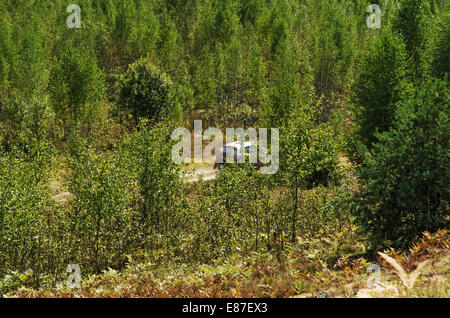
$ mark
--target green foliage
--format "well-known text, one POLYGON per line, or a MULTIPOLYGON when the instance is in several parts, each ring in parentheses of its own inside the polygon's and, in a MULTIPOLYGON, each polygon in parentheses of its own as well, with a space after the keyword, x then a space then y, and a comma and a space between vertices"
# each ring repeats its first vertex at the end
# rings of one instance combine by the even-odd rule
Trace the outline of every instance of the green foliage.
POLYGON ((406 98, 399 103, 393 127, 388 131, 379 135, 379 141, 365 159, 365 165, 359 172, 362 184, 361 190, 355 197, 355 213, 358 225, 371 236, 373 248, 389 245, 405 248, 425 230, 434 231, 449 226, 449 192, 448 185, 450 161, 448 143, 450 128, 448 116, 450 107, 447 83, 437 80, 420 87, 415 94, 406 98))
POLYGON ((118 1, 119 3, 117 6, 117 13, 113 11, 114 17, 114 28, 111 35, 114 42, 116 42, 120 52, 121 52, 121 58, 126 60, 131 53, 131 47, 130 42, 135 38, 136 34, 136 25, 138 20, 134 19, 137 15, 136 1, 123 1, 118 1))
POLYGON ((281 138, 280 155, 281 162, 280 169, 287 179, 289 184, 295 183, 299 187, 307 188, 321 184, 326 185, 337 177, 337 167, 338 159, 336 145, 334 141, 332 130, 325 124, 314 126, 310 113, 297 112, 287 127, 283 129, 281 138))
POLYGON ((401 35, 404 41, 410 65, 410 75, 413 80, 419 80, 424 74, 426 69, 424 66, 427 62, 424 58, 427 31, 429 20, 429 0, 402 0, 396 15, 393 20, 392 30, 401 35))
POLYGON ((46 185, 53 153, 51 145, 47 142, 30 138, 28 148, 26 152, 16 148, 12 149, 9 153, 0 155, 0 239, 2 243, 0 249, 0 276, 4 276, 9 269, 14 269, 20 271, 31 270, 30 282, 36 287, 43 275, 55 275, 60 273, 62 265, 59 261, 63 252, 63 245, 58 242, 58 237, 65 234, 58 231, 56 224, 62 225, 62 216, 59 210, 50 202, 46 185))
POLYGON ((450 74, 450 9, 447 9, 447 12, 444 12, 438 23, 438 28, 433 41, 431 49, 432 51, 431 56, 431 74, 436 77, 442 78, 446 75, 450 74))
POLYGON ((161 56, 161 61, 164 68, 166 70, 172 74, 176 74, 182 57, 183 51, 182 40, 174 23, 166 12, 162 12, 164 13, 160 16, 159 39, 156 44, 158 55, 161 56))
POLYGON ((9 87, 12 79, 12 72, 14 71, 15 61, 15 48, 12 42, 12 29, 10 17, 11 16, 2 14, 0 18, 0 98, 5 96, 6 91, 9 87))
POLYGON ((377 38, 373 40, 369 50, 361 62, 361 71, 358 75, 354 84, 352 96, 353 106, 353 113, 356 126, 355 137, 357 138, 356 145, 361 144, 370 149, 373 143, 377 140, 375 136, 376 131, 382 132, 388 130, 394 118, 396 102, 401 98, 402 94, 406 94, 407 85, 406 76, 407 65, 404 46, 400 37, 387 31, 381 31, 377 38))
POLYGON ((28 98, 19 94, 16 94, 6 99, 6 102, 0 114, 0 143, 5 151, 8 151, 15 147, 28 151, 33 144, 33 139, 40 141, 48 139, 48 135, 52 118, 48 101, 40 97, 28 98))
POLYGON ((313 69, 314 69, 314 83, 319 97, 323 96, 331 99, 332 94, 345 90, 348 82, 348 77, 351 73, 353 61, 353 57, 355 54, 355 27, 354 23, 348 23, 349 19, 354 19, 354 15, 345 4, 334 1, 321 2, 317 5, 311 6, 314 11, 308 14, 313 14, 318 17, 319 21, 313 26, 309 26, 312 30, 311 48, 313 69))
POLYGON ((64 136, 67 122, 72 120, 76 123, 81 120, 91 122, 99 112, 100 103, 104 99, 105 91, 104 75, 98 68, 96 59, 90 55, 83 49, 75 47, 69 46, 63 54, 57 61, 51 72, 49 87, 49 91, 53 109, 61 123, 64 136))
POLYGON ((79 264, 86 270, 99 272, 103 268, 120 266, 125 260, 125 253, 129 252, 131 246, 130 242, 131 230, 130 225, 131 215, 130 210, 132 197, 129 192, 123 190, 129 187, 129 177, 124 167, 124 162, 121 157, 114 154, 106 154, 98 155, 92 152, 87 145, 79 141, 80 145, 74 146, 74 154, 69 161, 70 174, 68 184, 69 191, 74 197, 71 203, 73 207, 67 214, 67 225, 69 229, 68 250, 72 262, 79 264))
POLYGON ((120 77, 120 93, 118 103, 120 108, 126 110, 130 110, 136 120, 141 117, 145 117, 152 120, 160 121, 180 114, 180 107, 173 84, 169 78, 165 73, 161 73, 148 59, 143 58, 129 66, 128 70, 120 77))
POLYGON ((0 59, 0 91, 4 92, 8 87, 9 86, 8 79, 9 70, 9 66, 3 56, 1 56, 0 59))
POLYGON ((274 60, 272 67, 272 84, 269 91, 270 104, 268 108, 264 109, 263 121, 269 127, 278 127, 285 124, 290 114, 302 104, 302 102, 306 104, 308 100, 307 95, 310 91, 310 86, 306 79, 305 85, 301 88, 302 71, 307 73, 308 65, 300 56, 300 47, 292 45, 281 51, 274 60))
POLYGON ((326 124, 315 127, 312 123, 311 113, 303 112, 297 112, 290 122, 288 126, 284 128, 281 135, 280 156, 280 166, 281 176, 284 180, 290 192, 289 197, 292 205, 290 205, 291 213, 291 241, 294 242, 297 235, 297 230, 296 226, 299 215, 299 208, 302 199, 298 189, 310 188, 317 185, 322 184, 326 185, 334 180, 337 181, 337 168, 338 158, 332 132, 326 124))
POLYGON ((29 97, 43 92, 47 87, 49 74, 48 73, 48 59, 47 61, 43 37, 39 29, 40 26, 38 22, 30 21, 30 25, 24 31, 20 31, 20 40, 18 48, 20 52, 18 58, 15 72, 17 77, 16 82, 16 87, 24 94, 29 97))
POLYGON ((268 221, 268 214, 264 214, 265 201, 268 194, 264 177, 255 175, 250 166, 242 166, 232 165, 225 168, 212 184, 206 184, 202 191, 202 196, 196 207, 191 223, 195 228, 192 239, 192 244, 198 260, 204 259, 209 260, 216 257, 222 257, 239 250, 249 251, 267 247, 271 230, 268 221))
POLYGON ((330 287, 327 280, 334 278, 334 266, 345 268, 345 279, 369 263, 347 259, 363 250, 364 238, 357 237, 348 211, 353 203, 359 225, 377 245, 391 241, 395 246, 405 246, 423 230, 448 226, 448 192, 444 182, 448 179, 448 92, 448 0, 381 0, 382 30, 366 28, 366 1, 316 0, 188 0, 80 0, 82 29, 67 29, 66 0, 1 0, 0 5, 0 248, 0 294, 25 286, 47 288, 63 280, 67 263, 81 264, 83 275, 114 268, 92 279, 104 278, 108 286, 116 286, 127 262, 180 264, 206 272, 188 278, 196 282, 183 282, 183 275, 165 279, 151 277, 153 265, 132 265, 133 278, 122 295, 142 295, 142 289, 155 296, 179 294, 183 288, 188 296, 243 295, 285 296, 330 287), (228 166, 211 181, 190 183, 183 175, 183 167, 172 163, 170 131, 181 122, 192 124, 193 119, 203 119, 205 127, 279 127, 281 132, 280 171, 275 175, 263 175, 248 166, 228 166), (361 167, 357 176, 341 153, 343 135, 347 136, 348 156, 361 167), (421 87, 431 75, 444 81, 414 94, 412 86, 421 87), (286 269, 279 278, 272 266, 286 269), (216 282, 217 276, 225 279, 222 286, 216 282), (239 282, 236 274, 247 277, 239 282))
POLYGON ((181 201, 179 197, 182 193, 179 167, 171 159, 172 142, 170 138, 169 126, 163 126, 150 128, 148 121, 142 120, 139 131, 127 137, 123 145, 129 164, 129 171, 135 178, 138 188, 137 198, 138 202, 137 210, 138 214, 137 218, 138 240, 143 248, 156 247, 162 237, 169 240, 177 236, 180 224, 179 209, 181 201))

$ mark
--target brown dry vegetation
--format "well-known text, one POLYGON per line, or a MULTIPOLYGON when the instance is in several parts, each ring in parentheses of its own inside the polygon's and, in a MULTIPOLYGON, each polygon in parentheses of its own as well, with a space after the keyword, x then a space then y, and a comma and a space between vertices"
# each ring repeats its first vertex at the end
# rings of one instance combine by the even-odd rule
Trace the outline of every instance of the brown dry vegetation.
MULTIPOLYGON (((412 271, 419 260, 428 259, 430 263, 418 278, 414 288, 406 295, 406 289, 387 263, 379 260, 382 271, 380 283, 385 287, 368 289, 368 275, 365 271, 370 263, 363 258, 352 259, 347 257, 340 258, 334 266, 327 266, 321 257, 312 255, 323 242, 301 242, 294 244, 278 260, 269 254, 259 255, 235 255, 225 262, 217 261, 210 265, 185 265, 173 263, 167 263, 162 259, 147 263, 130 262, 125 269, 120 272, 110 269, 99 275, 84 277, 80 290, 71 290, 62 285, 55 289, 36 290, 22 289, 12 297, 149 297, 153 298, 164 297, 297 297, 395 297, 449 297, 450 267, 449 245, 450 241, 449 231, 444 230, 433 234, 425 233, 422 239, 407 252, 402 252, 391 249, 389 253, 408 271, 412 271)), ((348 243, 347 250, 355 250, 356 246, 348 243)))

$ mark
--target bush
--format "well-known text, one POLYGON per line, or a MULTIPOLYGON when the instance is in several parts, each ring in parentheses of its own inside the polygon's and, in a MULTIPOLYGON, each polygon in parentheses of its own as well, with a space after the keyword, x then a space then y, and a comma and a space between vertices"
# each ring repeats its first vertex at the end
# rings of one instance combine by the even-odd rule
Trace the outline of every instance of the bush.
POLYGON ((300 187, 305 188, 309 188, 317 186, 321 184, 326 185, 338 177, 337 171, 338 157, 336 145, 331 127, 327 124, 323 124, 315 126, 312 120, 309 116, 302 113, 297 113, 294 118, 281 134, 280 147, 281 147, 280 156, 280 170, 285 177, 289 184, 296 183, 300 187))
POLYGON ((46 135, 51 127, 50 123, 51 119, 48 102, 45 98, 36 97, 28 99, 20 94, 16 94, 8 98, 0 114, 0 143, 6 152, 14 147, 18 147, 27 152, 33 144, 31 140, 35 138, 41 141, 47 138, 46 135))
POLYGON ((30 284, 36 287, 43 275, 56 275, 65 264, 61 260, 65 252, 65 247, 60 237, 64 235, 64 227, 61 226, 63 217, 60 210, 55 207, 50 200, 49 191, 46 185, 48 181, 49 169, 53 153, 52 147, 46 142, 40 142, 36 140, 30 140, 28 154, 16 148, 10 150, 8 154, 0 155, 0 242, 0 278, 10 270, 31 271, 30 284))
POLYGON ((172 82, 166 74, 162 73, 146 58, 143 58, 130 65, 127 71, 121 76, 119 81, 120 91, 118 102, 119 106, 122 110, 130 110, 137 122, 140 117, 145 117, 149 119, 159 121, 172 115, 178 115, 180 112, 180 106, 177 100, 177 95, 172 82))
POLYGON ((368 233, 372 240, 373 247, 390 245, 394 247, 405 248, 426 230, 434 232, 449 225, 449 192, 448 181, 450 177, 449 146, 450 126, 448 118, 449 110, 449 94, 446 82, 435 80, 417 91, 415 95, 406 98, 399 103, 395 121, 392 129, 378 136, 380 140, 365 158, 365 166, 359 169, 362 188, 355 198, 353 213, 357 216, 357 224, 368 233))

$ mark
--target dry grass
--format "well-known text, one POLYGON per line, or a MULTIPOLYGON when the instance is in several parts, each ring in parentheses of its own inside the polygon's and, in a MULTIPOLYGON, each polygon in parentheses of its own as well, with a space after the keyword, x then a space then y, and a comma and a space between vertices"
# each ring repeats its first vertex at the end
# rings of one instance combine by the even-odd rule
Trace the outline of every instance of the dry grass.
POLYGON ((218 260, 210 265, 168 263, 164 261, 149 262, 133 261, 121 272, 110 269, 102 274, 83 277, 82 288, 71 290, 62 284, 56 288, 39 290, 21 289, 12 297, 150 297, 154 298, 165 297, 198 297, 202 298, 219 297, 241 298, 269 297, 450 297, 450 255, 448 250, 449 238, 447 229, 434 234, 425 233, 424 237, 412 247, 409 253, 392 250, 381 252, 379 261, 382 271, 380 284, 373 288, 367 288, 368 278, 366 268, 370 263, 361 258, 352 260, 348 256, 340 258, 334 266, 328 266, 322 262, 323 256, 312 257, 319 247, 314 241, 306 241, 290 247, 288 251, 278 258, 271 254, 233 255, 226 260, 218 260))

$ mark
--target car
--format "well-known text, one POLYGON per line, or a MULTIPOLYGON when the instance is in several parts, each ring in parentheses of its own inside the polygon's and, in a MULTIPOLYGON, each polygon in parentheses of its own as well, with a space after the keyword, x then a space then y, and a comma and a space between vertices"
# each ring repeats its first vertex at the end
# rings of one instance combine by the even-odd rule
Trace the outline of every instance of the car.
MULTIPOLYGON (((219 152, 216 153, 216 161, 214 165, 215 169, 219 168, 220 169, 226 162, 227 157, 227 153, 233 153, 234 162, 237 163, 238 161, 239 151, 241 148, 241 142, 233 142, 228 144, 227 144, 221 148, 219 152)), ((244 149, 245 162, 250 162, 250 154, 256 151, 256 147, 253 142, 248 141, 243 143, 244 149)), ((257 163, 252 163, 256 168, 260 166, 259 161, 255 162, 257 163)))

